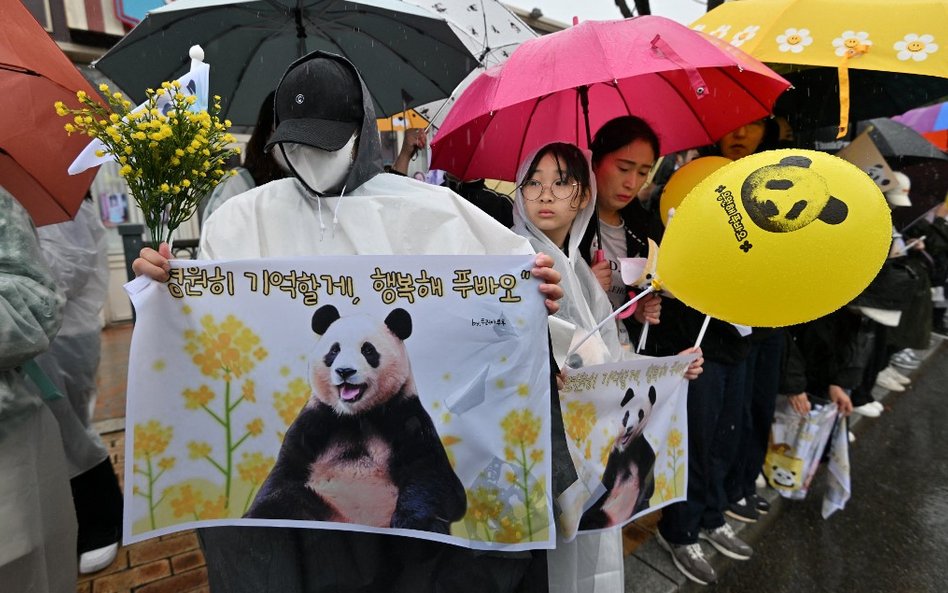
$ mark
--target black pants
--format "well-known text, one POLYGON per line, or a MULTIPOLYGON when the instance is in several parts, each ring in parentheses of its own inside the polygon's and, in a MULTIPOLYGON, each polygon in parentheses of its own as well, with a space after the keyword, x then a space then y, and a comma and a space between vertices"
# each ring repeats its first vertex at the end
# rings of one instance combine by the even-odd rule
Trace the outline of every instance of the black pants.
POLYGON ((737 452, 745 378, 745 361, 735 364, 724 364, 705 360, 703 373, 689 384, 688 403, 688 448, 689 454, 687 500, 664 508, 658 527, 662 535, 668 542, 678 545, 696 543, 699 529, 714 529, 724 524, 724 511, 727 501, 724 485, 725 476, 737 452))
POLYGON ((746 377, 742 415, 742 428, 735 460, 725 480, 728 502, 733 503, 756 493, 755 483, 763 465, 768 446, 769 437, 774 416, 780 378, 782 354, 785 342, 783 330, 778 330, 759 342, 754 342, 746 362, 746 377))

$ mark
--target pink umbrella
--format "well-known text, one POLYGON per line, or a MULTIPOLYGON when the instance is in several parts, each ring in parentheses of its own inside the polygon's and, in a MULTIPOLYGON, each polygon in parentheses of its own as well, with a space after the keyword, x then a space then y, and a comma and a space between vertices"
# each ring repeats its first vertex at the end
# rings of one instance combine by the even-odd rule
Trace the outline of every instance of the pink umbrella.
POLYGON ((590 132, 614 117, 631 114, 644 118, 658 133, 664 154, 714 142, 732 129, 770 114, 776 97, 791 85, 760 62, 727 43, 656 15, 623 20, 586 22, 521 44, 504 64, 485 71, 460 95, 433 142, 433 168, 444 169, 463 179, 489 178, 514 180, 519 162, 531 151, 552 141, 565 141, 588 147, 590 132))

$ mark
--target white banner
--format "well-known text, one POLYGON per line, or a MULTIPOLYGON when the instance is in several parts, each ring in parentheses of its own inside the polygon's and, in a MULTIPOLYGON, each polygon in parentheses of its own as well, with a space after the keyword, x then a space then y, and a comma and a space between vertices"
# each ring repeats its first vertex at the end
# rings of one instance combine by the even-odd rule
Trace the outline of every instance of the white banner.
POLYGON ((141 277, 127 286, 137 313, 129 364, 126 466, 125 544, 199 526, 238 524, 325 528, 394 533, 483 549, 521 550, 553 547, 554 533, 551 502, 549 361, 546 310, 531 271, 534 256, 352 256, 219 262, 174 262, 171 282, 161 284, 141 277))
POLYGON ((594 531, 622 526, 635 519, 671 503, 686 500, 688 452, 687 433, 687 381, 683 375, 696 355, 656 358, 644 358, 569 371, 565 388, 561 391, 560 400, 568 444, 582 484, 575 485, 557 500, 564 511, 559 520, 560 535, 569 540, 577 531, 594 531))

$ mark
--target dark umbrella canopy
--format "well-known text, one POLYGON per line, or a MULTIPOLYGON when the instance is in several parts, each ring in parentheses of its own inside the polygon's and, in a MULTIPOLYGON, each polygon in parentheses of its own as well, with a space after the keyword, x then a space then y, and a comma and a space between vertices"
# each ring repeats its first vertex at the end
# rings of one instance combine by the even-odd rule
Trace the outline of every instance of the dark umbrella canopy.
MULTIPOLYGON (((893 169, 899 169, 910 164, 932 160, 948 161, 948 155, 911 128, 888 118, 875 118, 865 121, 860 121, 855 127, 855 136, 868 130, 868 135, 879 151, 893 169)), ((837 128, 833 125, 801 132, 796 135, 799 146, 834 153, 850 143, 850 139, 836 139, 837 128)))
POLYGON ((857 126, 857 134, 867 130, 871 139, 884 157, 948 160, 948 156, 913 129, 889 118, 876 118, 866 121, 859 122, 857 126))
POLYGON ((188 48, 197 43, 204 48, 206 61, 211 65, 211 93, 223 97, 223 115, 237 125, 253 125, 262 99, 274 89, 289 63, 317 49, 345 56, 358 68, 372 96, 378 116, 387 116, 412 106, 447 97, 455 87, 475 66, 474 58, 444 20, 426 10, 395 0, 180 0, 150 12, 140 24, 94 65, 135 98, 143 101, 145 89, 176 78, 188 69, 188 48))
MULTIPOLYGON (((901 114, 913 108, 933 102, 948 95, 948 78, 911 74, 866 70, 850 69, 850 121, 859 121, 901 114)), ((794 67, 789 70, 777 68, 793 86, 778 101, 775 112, 786 117, 795 130, 804 131, 827 126, 837 126, 840 114, 838 68, 818 67, 810 68, 794 67)))

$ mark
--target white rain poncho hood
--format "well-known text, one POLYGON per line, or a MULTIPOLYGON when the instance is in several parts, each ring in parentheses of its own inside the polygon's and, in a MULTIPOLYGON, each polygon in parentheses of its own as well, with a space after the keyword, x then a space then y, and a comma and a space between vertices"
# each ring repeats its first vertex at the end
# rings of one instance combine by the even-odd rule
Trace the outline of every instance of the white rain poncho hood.
MULTIPOLYGON (((554 268, 562 274, 561 285, 564 295, 559 302, 559 310, 554 317, 575 327, 570 336, 568 327, 565 332, 558 331, 555 321, 551 319, 551 331, 554 342, 554 352, 561 353, 569 348, 570 344, 582 339, 603 319, 612 313, 612 308, 607 296, 590 268, 581 257, 579 244, 596 210, 596 182, 588 153, 584 153, 589 171, 591 196, 586 206, 578 211, 566 240, 565 253, 542 231, 527 216, 521 188, 529 167, 541 149, 529 155, 519 167, 513 216, 514 220, 513 231, 529 240, 535 251, 548 254, 555 259, 554 268)), ((622 349, 619 342, 616 324, 610 321, 599 330, 599 340, 594 336, 585 343, 577 353, 582 359, 568 361, 569 366, 585 366, 616 361, 622 358, 622 349)))

